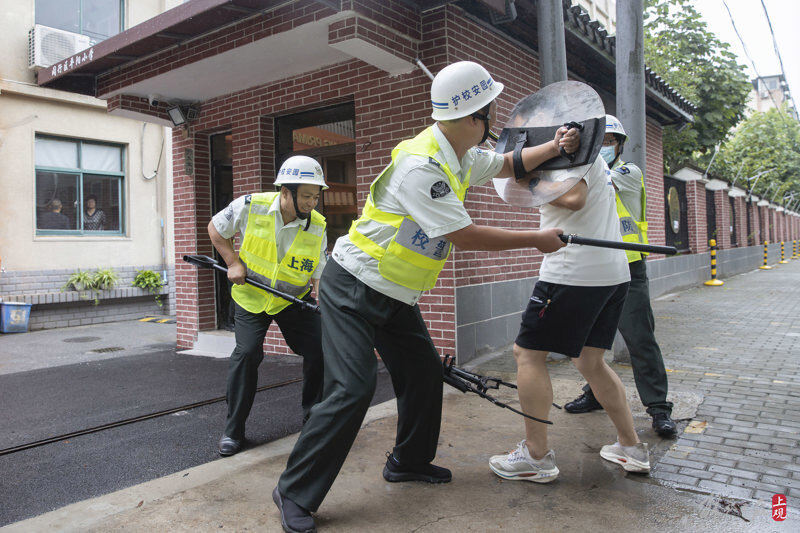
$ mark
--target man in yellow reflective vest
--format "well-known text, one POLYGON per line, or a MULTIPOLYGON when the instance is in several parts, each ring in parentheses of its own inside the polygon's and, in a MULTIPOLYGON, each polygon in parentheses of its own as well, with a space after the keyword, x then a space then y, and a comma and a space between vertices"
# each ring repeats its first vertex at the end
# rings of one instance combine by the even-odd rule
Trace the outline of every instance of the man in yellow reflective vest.
POLYGON ((245 434, 245 423, 253 403, 257 385, 258 368, 263 359, 263 344, 267 330, 273 321, 277 323, 289 347, 303 358, 303 376, 302 407, 305 422, 313 405, 321 398, 324 368, 322 360, 320 315, 244 282, 247 277, 294 297, 316 303, 311 295, 312 289, 318 294, 320 277, 326 262, 327 243, 324 217, 314 209, 326 185, 321 166, 312 158, 305 156, 292 156, 283 163, 274 182, 280 192, 260 193, 241 196, 212 218, 208 230, 212 243, 228 267, 228 278, 233 284, 231 291, 235 306, 235 330, 236 346, 230 357, 227 384, 227 418, 224 432, 218 444, 219 455, 230 456, 240 451, 245 434), (241 244, 237 253, 231 240, 237 232, 241 235, 241 244))
MULTIPOLYGON (((650 302, 649 285, 644 254, 627 250, 631 282, 618 328, 629 350, 635 383, 641 400, 651 417, 654 430, 662 437, 673 437, 677 432, 676 424, 671 418, 673 404, 667 400, 668 381, 661 351, 654 334, 654 318, 650 302)), ((612 115, 606 115, 606 130, 601 155, 611 169, 611 178, 617 193, 616 201, 623 241, 647 244, 646 197, 643 173, 637 166, 619 159, 627 137, 620 121, 612 115)), ((572 413, 583 413, 602 408, 587 384, 582 395, 565 405, 565 411, 572 413)))
MULTIPOLYGON (((433 287, 453 245, 462 250, 499 250, 534 247, 548 253, 563 247, 557 228, 534 231, 514 231, 474 224, 463 204, 468 186, 486 183, 495 176, 514 176, 512 153, 500 154, 476 148, 485 141, 496 118, 496 99, 503 89, 482 66, 465 60, 445 67, 434 79, 430 90, 435 124, 393 149, 391 163, 373 182, 361 217, 352 226, 348 234, 338 239, 324 272, 320 295, 325 369, 324 398, 313 408, 273 494, 285 531, 316 531, 311 512, 317 510, 334 481, 353 444, 374 392, 377 368, 375 348, 390 373, 397 399, 398 423, 395 447, 387 455, 383 476, 389 482, 418 481, 441 484, 452 480, 450 470, 431 464, 435 457, 440 427, 443 378, 441 361, 417 305, 422 294, 433 287)), ((579 147, 578 131, 560 128, 552 141, 522 150, 524 168, 529 171, 559 154, 559 146, 571 153, 579 147)))

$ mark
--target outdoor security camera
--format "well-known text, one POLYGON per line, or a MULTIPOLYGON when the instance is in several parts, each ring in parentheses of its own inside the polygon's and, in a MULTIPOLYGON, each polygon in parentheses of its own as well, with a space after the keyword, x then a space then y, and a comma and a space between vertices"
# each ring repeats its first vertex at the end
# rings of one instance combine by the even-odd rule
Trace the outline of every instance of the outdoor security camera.
POLYGON ((152 106, 156 107, 160 105, 162 100, 161 96, 157 94, 152 94, 148 95, 148 102, 150 106, 152 106))

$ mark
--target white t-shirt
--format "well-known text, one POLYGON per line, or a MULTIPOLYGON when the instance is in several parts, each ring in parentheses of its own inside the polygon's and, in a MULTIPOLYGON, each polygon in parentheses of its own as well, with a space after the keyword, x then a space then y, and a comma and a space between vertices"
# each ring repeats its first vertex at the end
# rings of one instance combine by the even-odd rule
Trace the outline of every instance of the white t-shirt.
MULTIPOLYGON (((450 243, 443 236, 471 225, 472 221, 463 204, 450 188, 447 175, 435 162, 427 157, 400 154, 393 170, 376 185, 374 203, 378 209, 389 213, 412 216, 431 241, 426 245, 433 248, 450 243)), ((416 304, 424 292, 407 288, 386 280, 378 271, 378 262, 350 242, 349 235, 338 238, 332 253, 333 259, 358 279, 376 291, 410 305, 416 304)), ((475 148, 469 150, 459 162, 453 148, 435 124, 432 131, 440 147, 437 159, 448 165, 453 174, 463 183, 470 168, 470 186, 482 185, 499 173, 503 165, 503 155, 475 148)), ((360 225, 358 230, 381 247, 386 248, 397 230, 370 221, 360 225)))
MULTIPOLYGON (((234 199, 226 208, 214 215, 212 222, 215 228, 224 239, 231 239, 237 232, 244 236, 246 231, 250 204, 250 194, 234 199)), ((268 211, 270 215, 275 214, 276 243, 279 263, 282 260, 293 243, 298 231, 302 231, 308 221, 298 218, 284 225, 280 208, 280 196, 276 196, 268 211)), ((310 278, 319 280, 327 260, 326 254, 327 246, 327 237, 324 233, 320 254, 320 258, 310 278)))
MULTIPOLYGON (((559 227, 567 234, 575 234, 582 237, 616 241, 622 241, 619 218, 616 212, 615 195, 608 167, 599 156, 584 177, 588 189, 585 207, 577 211, 546 204, 540 208, 542 228, 559 227)), ((624 250, 570 244, 555 252, 545 255, 540 271, 540 280, 552 283, 577 286, 610 286, 630 281, 630 274, 624 250)))

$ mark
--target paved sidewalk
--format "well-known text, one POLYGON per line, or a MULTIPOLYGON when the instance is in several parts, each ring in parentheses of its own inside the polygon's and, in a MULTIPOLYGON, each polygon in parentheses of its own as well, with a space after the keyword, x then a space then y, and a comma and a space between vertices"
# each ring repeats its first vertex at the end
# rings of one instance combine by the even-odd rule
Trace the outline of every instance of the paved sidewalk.
MULTIPOLYGON (((551 439, 562 475, 548 485, 504 481, 492 474, 487 463, 489 456, 512 449, 522 437, 522 418, 475 396, 447 390, 437 462, 453 470, 454 482, 437 486, 386 483, 381 476, 386 451, 392 447, 397 418, 394 401, 372 408, 337 481, 316 516, 318 528, 326 532, 577 531, 660 532, 786 532, 800 530, 800 283, 800 260, 766 271, 758 270, 727 279, 722 287, 699 287, 654 300, 658 338, 670 373, 670 399, 675 402, 680 434, 676 440, 662 440, 650 429, 650 420, 636 398, 630 367, 613 364, 627 386, 639 437, 651 444, 653 471, 649 477, 629 474, 598 457, 599 447, 614 440, 613 428, 603 412, 575 415, 553 409, 551 439), (788 495, 788 518, 782 522, 772 520, 772 494, 788 495)), ((270 496, 294 442, 295 435, 202 466, 1 528, 4 533, 22 531, 171 531, 280 531, 279 516, 270 496)), ((583 380, 568 360, 554 360, 549 364, 556 403, 564 403, 578 395, 583 380)), ((475 364, 475 372, 514 379, 513 355, 506 351, 485 356, 475 364)), ((517 408, 515 391, 494 391, 497 397, 517 408)))

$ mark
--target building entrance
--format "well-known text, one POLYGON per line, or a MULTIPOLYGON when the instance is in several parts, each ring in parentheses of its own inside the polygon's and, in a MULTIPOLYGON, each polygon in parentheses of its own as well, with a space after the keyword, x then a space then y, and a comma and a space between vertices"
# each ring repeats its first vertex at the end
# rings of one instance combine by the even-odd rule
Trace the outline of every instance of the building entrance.
MULTIPOLYGON (((233 199, 232 144, 232 136, 230 132, 210 136, 211 171, 211 200, 212 214, 215 214, 225 208, 233 199)), ((234 310, 230 290, 231 284, 228 280, 226 273, 214 270, 215 284, 216 329, 224 329, 233 330, 234 310)), ((221 262, 221 256, 214 249, 214 258, 221 262)))
POLYGON ((287 158, 294 155, 306 155, 319 161, 323 169, 326 181, 330 188, 324 192, 317 209, 326 217, 327 225, 328 251, 332 249, 337 238, 347 233, 353 220, 357 219, 354 105, 352 103, 281 117, 276 120, 276 172, 287 158))

